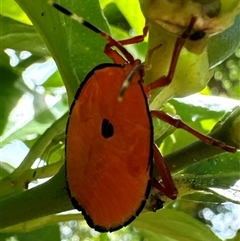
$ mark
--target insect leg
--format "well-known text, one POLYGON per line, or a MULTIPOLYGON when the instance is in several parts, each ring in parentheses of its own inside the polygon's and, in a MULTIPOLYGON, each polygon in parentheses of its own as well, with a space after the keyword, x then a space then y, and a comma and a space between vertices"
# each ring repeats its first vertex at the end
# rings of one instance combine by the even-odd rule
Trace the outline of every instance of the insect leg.
MULTIPOLYGON (((112 60, 116 63, 122 63, 122 64, 126 63, 126 60, 118 53, 112 49, 113 46, 117 47, 115 42, 110 40, 109 41, 105 47, 105 51, 104 51, 107 55, 111 57, 112 60)), ((136 43, 143 42, 143 41, 146 36, 148 32, 148 26, 145 26, 143 29, 143 34, 127 39, 116 41, 123 46, 124 45, 134 44, 136 43)), ((129 57, 125 55, 126 59, 131 63, 133 63, 133 62, 130 57, 129 57)))
POLYGON ((151 111, 151 113, 152 117, 156 117, 164 121, 177 128, 180 128, 185 130, 192 134, 207 144, 219 147, 220 148, 229 152, 235 152, 238 150, 234 147, 230 146, 223 142, 215 139, 206 135, 202 134, 189 126, 183 122, 180 118, 176 117, 174 117, 162 111, 151 111))
POLYGON ((167 166, 163 157, 155 144, 153 144, 154 152, 154 158, 156 166, 160 175, 162 179, 162 183, 158 182, 154 177, 151 184, 156 188, 163 194, 172 199, 176 199, 178 193, 177 189, 174 184, 171 174, 167 166))
POLYGON ((142 35, 135 36, 131 38, 117 41, 123 45, 126 45, 138 43, 143 42, 145 37, 147 36, 148 30, 148 26, 146 26, 143 28, 143 32, 142 35))
POLYGON ((146 87, 148 91, 150 91, 156 88, 165 86, 171 83, 171 82, 173 78, 174 74, 177 64, 180 53, 184 44, 186 40, 190 35, 194 25, 197 19, 196 17, 193 17, 190 22, 189 26, 177 40, 175 44, 174 50, 173 52, 169 70, 167 76, 163 76, 157 79, 153 82, 147 85, 146 87))

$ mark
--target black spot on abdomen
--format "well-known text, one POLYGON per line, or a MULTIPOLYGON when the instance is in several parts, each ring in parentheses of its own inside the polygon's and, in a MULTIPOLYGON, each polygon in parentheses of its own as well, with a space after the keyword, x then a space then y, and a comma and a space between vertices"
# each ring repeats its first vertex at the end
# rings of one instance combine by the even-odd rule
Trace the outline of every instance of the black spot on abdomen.
POLYGON ((104 120, 102 122, 101 133, 104 138, 109 138, 113 136, 114 132, 114 128, 112 124, 111 122, 110 124, 110 121, 106 119, 102 119, 104 120))

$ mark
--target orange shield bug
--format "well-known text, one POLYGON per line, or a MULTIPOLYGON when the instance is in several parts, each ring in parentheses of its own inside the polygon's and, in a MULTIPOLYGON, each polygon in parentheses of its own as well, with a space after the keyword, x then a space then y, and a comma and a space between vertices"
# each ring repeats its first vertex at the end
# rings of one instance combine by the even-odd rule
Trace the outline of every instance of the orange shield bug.
POLYGON ((131 223, 144 207, 152 186, 156 187, 161 193, 172 199, 176 198, 178 193, 166 164, 153 139, 153 132, 152 117, 157 117, 177 127, 185 129, 198 137, 207 143, 218 146, 228 151, 235 151, 235 148, 203 135, 192 129, 178 119, 172 117, 161 111, 150 111, 148 103, 148 97, 152 89, 166 85, 171 82, 177 62, 178 57, 185 40, 193 35, 192 31, 196 18, 192 18, 188 27, 177 41, 168 75, 160 78, 146 86, 143 85, 144 71, 144 64, 139 60, 135 60, 129 52, 125 49, 124 45, 143 41, 147 33, 147 26, 143 31, 143 35, 120 41, 117 41, 87 21, 57 4, 50 2, 54 7, 66 15, 76 20, 86 27, 99 34, 108 40, 104 51, 115 63, 105 63, 97 66, 89 73, 81 84, 75 96, 75 100, 72 104, 66 131, 66 175, 68 190, 74 207, 82 212, 89 226, 100 232, 114 231, 131 223), (162 183, 151 177, 152 173, 153 159, 162 178, 162 183))

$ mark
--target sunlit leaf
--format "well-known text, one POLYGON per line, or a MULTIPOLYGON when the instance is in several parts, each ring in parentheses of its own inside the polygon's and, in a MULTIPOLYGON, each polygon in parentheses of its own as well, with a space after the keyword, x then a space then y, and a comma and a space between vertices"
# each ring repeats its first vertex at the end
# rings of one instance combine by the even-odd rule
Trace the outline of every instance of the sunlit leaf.
POLYGON ((19 51, 23 51, 23 50, 31 52, 34 55, 41 57, 48 55, 48 51, 46 48, 39 35, 32 26, 24 24, 7 17, 1 16, 0 17, 1 26, 0 32, 1 50, 5 50, 7 48, 13 49, 19 51))
POLYGON ((3 15, 11 18, 16 20, 27 24, 31 24, 31 22, 28 18, 27 16, 22 9, 18 6, 14 0, 2 0, 1 3, 1 14, 3 14, 3 15))
POLYGON ((156 241, 160 240, 165 241, 179 241, 186 240, 203 241, 210 240, 215 241, 219 240, 211 231, 210 229, 203 224, 192 217, 182 212, 168 209, 164 209, 166 210, 161 210, 155 213, 145 213, 141 215, 134 221, 133 225, 147 238, 152 241, 156 241))

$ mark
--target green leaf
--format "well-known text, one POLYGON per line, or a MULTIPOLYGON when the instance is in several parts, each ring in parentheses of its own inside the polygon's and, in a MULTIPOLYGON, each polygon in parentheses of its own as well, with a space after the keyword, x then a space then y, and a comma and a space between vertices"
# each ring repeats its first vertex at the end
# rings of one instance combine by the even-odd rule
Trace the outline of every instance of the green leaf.
POLYGON ((134 30, 137 34, 142 34, 142 31, 145 25, 145 20, 142 13, 140 8, 139 1, 137 0, 130 0, 132 1, 124 0, 116 0, 114 1, 118 7, 129 23, 134 30))
MULTIPOLYGON (((17 0, 18 3, 26 13, 36 27, 49 50, 57 65, 67 90, 70 103, 71 103, 80 82, 82 82, 87 73, 94 67, 99 64, 105 62, 111 62, 103 52, 106 41, 105 39, 92 31, 87 29, 83 26, 74 20, 64 16, 51 6, 45 1, 17 0)), ((87 20, 91 20, 91 23, 103 30, 108 32, 108 28, 97 0, 78 1, 62 0, 60 5, 62 5, 70 10, 75 12, 87 20)))
POLYGON ((143 236, 149 240, 154 241, 160 241, 158 240, 165 241, 181 241, 185 240, 204 241, 208 240, 215 241, 220 241, 212 232, 209 228, 202 223, 198 221, 194 218, 182 212, 174 210, 169 209, 165 209, 159 211, 155 213, 150 212, 142 214, 138 217, 136 219, 133 224, 140 232, 143 236))
POLYGON ((23 94, 24 92, 23 90, 16 87, 16 84, 17 80, 20 76, 15 72, 11 66, 6 63, 9 63, 9 59, 7 55, 1 51, 0 56, 0 69, 1 73, 0 84, 0 101, 1 105, 0 118, 0 136, 2 135, 8 122, 8 117, 13 108, 14 108, 23 94))
POLYGON ((24 24, 7 17, 0 15, 0 23, 2 27, 1 26, 0 32, 1 50, 5 50, 7 48, 13 49, 17 51, 23 51, 23 50, 31 52, 33 55, 41 57, 48 55, 49 55, 48 51, 45 45, 42 41, 38 34, 32 26, 24 24))
POLYGON ((226 199, 235 202, 240 203, 240 190, 236 183, 240 178, 240 174, 239 170, 240 164, 240 151, 234 154, 230 153, 224 153, 202 161, 195 164, 190 165, 180 172, 181 177, 178 179, 183 179, 189 183, 191 183, 192 188, 202 190, 209 190, 226 199))
POLYGON ((31 24, 31 22, 26 15, 22 10, 17 4, 14 0, 2 0, 1 3, 1 14, 8 17, 16 20, 23 23, 27 24, 31 24))
MULTIPOLYGON (((222 154, 209 159, 204 160, 200 162, 189 166, 185 169, 184 169, 183 173, 189 173, 199 175, 204 175, 215 174, 219 177, 219 181, 225 185, 223 186, 229 185, 231 185, 235 184, 231 182, 231 173, 237 173, 240 166, 240 152, 238 152, 234 154, 228 153, 224 153, 222 154), (228 176, 228 179, 224 178, 224 176, 228 176), (221 177, 222 174, 222 179, 221 177)), ((239 175, 240 177, 240 172, 239 175)))
POLYGON ((52 225, 46 226, 42 228, 29 232, 24 233, 1 233, 0 236, 0 241, 4 241, 9 240, 14 237, 14 241, 16 239, 20 241, 44 241, 56 241, 61 240, 61 239, 59 227, 56 223, 56 225, 52 225))
POLYGON ((235 240, 239 240, 239 233, 238 231, 239 227, 238 222, 239 224, 239 205, 230 202, 226 202, 226 200, 215 196, 215 195, 204 192, 195 192, 188 195, 184 195, 168 205, 166 208, 179 210, 189 215, 193 216, 202 222, 210 228, 222 240, 233 240, 235 235, 235 240))
MULTIPOLYGON (((67 107, 66 104, 63 99, 59 100, 55 105, 50 108, 46 105, 42 104, 38 109, 35 108, 36 113, 34 118, 31 118, 20 124, 15 122, 13 123, 9 123, 9 125, 4 134, 2 137, 2 144, 3 146, 15 140, 26 140, 29 135, 32 135, 41 134, 59 118, 67 111, 67 107)), ((45 102, 40 102, 43 103, 45 102)))
POLYGON ((214 67, 222 62, 228 57, 235 52, 238 47, 240 46, 240 42, 239 38, 240 34, 240 13, 236 18, 234 24, 223 32, 219 34, 212 36, 209 40, 208 50, 209 64, 210 68, 214 68, 214 67))
POLYGON ((10 163, 5 162, 2 160, 1 159, 0 166, 0 177, 1 179, 8 175, 12 172, 14 171, 14 167, 9 164, 10 163))
POLYGON ((57 71, 52 75, 50 76, 44 84, 43 84, 45 88, 61 87, 64 86, 64 85, 61 78, 59 71, 57 71))

